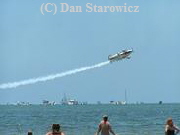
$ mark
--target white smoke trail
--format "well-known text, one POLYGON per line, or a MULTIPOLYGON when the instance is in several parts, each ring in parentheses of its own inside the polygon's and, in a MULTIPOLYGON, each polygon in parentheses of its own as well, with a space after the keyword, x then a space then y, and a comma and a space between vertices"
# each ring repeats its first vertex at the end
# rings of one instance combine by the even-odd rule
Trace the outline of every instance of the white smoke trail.
POLYGON ((20 81, 16 82, 8 83, 0 84, 0 89, 14 88, 25 85, 38 83, 39 82, 44 82, 49 80, 53 80, 57 78, 66 77, 64 76, 75 74, 79 72, 82 72, 83 71, 92 69, 104 66, 110 63, 109 61, 105 61, 107 62, 102 62, 94 65, 92 66, 82 67, 77 69, 71 70, 65 72, 49 75, 47 76, 34 78, 20 81))

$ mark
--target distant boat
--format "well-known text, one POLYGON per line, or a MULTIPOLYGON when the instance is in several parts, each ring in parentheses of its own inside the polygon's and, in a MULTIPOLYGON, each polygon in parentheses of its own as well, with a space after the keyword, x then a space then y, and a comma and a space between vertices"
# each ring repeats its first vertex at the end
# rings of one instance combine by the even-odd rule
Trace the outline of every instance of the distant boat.
POLYGON ((164 102, 160 101, 159 100, 159 104, 162 104, 164 102))
POLYGON ((123 101, 110 101, 110 104, 119 105, 126 105, 127 103, 127 93, 125 89, 125 100, 123 101))
POLYGON ((18 101, 16 104, 16 105, 21 106, 27 106, 32 105, 28 102, 22 102, 18 101))
POLYGON ((110 101, 110 104, 119 105, 125 105, 126 103, 126 101, 110 101))
POLYGON ((49 102, 51 101, 45 100, 43 100, 43 105, 47 106, 48 105, 55 105, 57 103, 55 101, 49 102))
POLYGON ((79 103, 77 100, 73 99, 69 99, 65 96, 67 95, 65 93, 64 96, 62 99, 61 104, 64 105, 78 105, 79 103))
POLYGON ((66 103, 68 103, 68 105, 78 105, 78 101, 74 100, 70 100, 66 103))

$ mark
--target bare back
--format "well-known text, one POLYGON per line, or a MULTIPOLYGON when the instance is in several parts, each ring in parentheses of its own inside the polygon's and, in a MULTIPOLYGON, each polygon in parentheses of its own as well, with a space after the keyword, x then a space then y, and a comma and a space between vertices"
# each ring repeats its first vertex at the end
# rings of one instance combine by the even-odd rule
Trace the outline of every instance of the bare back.
POLYGON ((101 130, 101 135, 109 135, 110 134, 111 126, 109 122, 100 121, 102 122, 100 123, 99 127, 101 130))
POLYGON ((62 132, 53 132, 55 133, 51 132, 49 132, 45 135, 66 135, 62 132))

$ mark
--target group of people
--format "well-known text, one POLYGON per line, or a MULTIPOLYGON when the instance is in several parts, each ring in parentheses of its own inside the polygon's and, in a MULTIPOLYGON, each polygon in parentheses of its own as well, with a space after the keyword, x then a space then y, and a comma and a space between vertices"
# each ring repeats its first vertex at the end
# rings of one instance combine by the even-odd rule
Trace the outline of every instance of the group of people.
MULTIPOLYGON (((108 120, 108 116, 106 114, 105 116, 104 114, 103 119, 100 123, 98 127, 98 129, 96 133, 94 134, 97 135, 110 135, 111 132, 112 135, 116 135, 114 131, 112 130, 111 125, 108 120)), ((175 135, 179 133, 180 131, 180 130, 173 122, 172 118, 168 118, 170 119, 167 119, 165 129, 165 135, 175 135)), ((65 135, 65 133, 61 131, 60 126, 59 124, 53 124, 52 126, 52 130, 49 132, 45 134, 47 135, 65 135)), ((33 135, 32 132, 28 132, 28 135, 33 135)))

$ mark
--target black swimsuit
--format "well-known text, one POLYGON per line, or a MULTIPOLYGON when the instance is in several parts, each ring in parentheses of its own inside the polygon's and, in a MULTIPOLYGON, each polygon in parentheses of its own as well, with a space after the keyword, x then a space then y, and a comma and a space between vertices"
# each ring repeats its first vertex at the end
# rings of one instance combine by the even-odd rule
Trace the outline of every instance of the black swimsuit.
POLYGON ((175 135, 175 131, 173 130, 167 130, 165 133, 165 135, 175 135))

